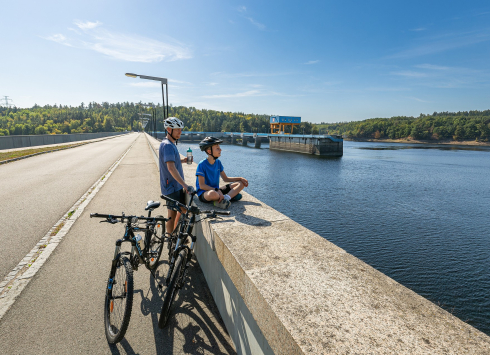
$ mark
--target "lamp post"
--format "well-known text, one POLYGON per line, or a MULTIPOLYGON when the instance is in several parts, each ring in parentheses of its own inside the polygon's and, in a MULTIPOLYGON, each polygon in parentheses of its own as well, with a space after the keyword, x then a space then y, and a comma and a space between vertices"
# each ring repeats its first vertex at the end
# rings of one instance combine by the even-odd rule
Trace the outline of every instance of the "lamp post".
MULTIPOLYGON (((167 78, 163 78, 150 76, 142 75, 131 73, 125 73, 126 76, 134 78, 140 77, 138 78, 142 79, 159 81, 161 84, 163 104, 162 109, 163 109, 163 113, 164 121, 168 116, 168 110, 169 112, 168 103, 168 82, 167 78), (163 89, 165 84, 165 90, 163 89)), ((150 125, 150 129, 153 133, 151 135, 155 138, 157 138, 157 127, 156 110, 154 109, 154 116, 150 125)))

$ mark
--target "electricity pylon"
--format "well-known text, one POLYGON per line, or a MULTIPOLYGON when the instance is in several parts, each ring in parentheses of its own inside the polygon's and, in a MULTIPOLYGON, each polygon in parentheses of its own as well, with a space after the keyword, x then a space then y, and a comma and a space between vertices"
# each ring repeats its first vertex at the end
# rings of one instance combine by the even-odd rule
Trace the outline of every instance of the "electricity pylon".
POLYGON ((8 98, 8 96, 4 96, 2 100, 3 101, 5 106, 8 107, 12 106, 13 105, 8 102, 11 101, 13 102, 13 100, 8 98))

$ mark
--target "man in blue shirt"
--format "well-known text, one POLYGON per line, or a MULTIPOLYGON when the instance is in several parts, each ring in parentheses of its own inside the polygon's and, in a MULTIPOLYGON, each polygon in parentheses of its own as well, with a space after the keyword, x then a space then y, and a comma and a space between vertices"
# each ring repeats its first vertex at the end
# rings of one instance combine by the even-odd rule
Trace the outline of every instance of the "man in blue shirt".
MULTIPOLYGON (((186 184, 184 178, 182 166, 182 162, 187 162, 187 158, 181 159, 176 144, 181 135, 182 130, 184 126, 183 122, 179 119, 175 117, 165 119, 164 126, 167 133, 159 148, 159 159, 160 177, 161 193, 166 196, 184 204, 185 204, 185 191, 189 192, 193 191, 193 187, 186 184)), ((166 224, 167 233, 171 233, 177 225, 181 214, 168 208, 168 218, 172 218, 166 224)))
POLYGON ((200 162, 196 170, 196 181, 197 193, 201 202, 210 203, 214 203, 215 206, 226 209, 230 206, 230 201, 236 201, 242 198, 239 193, 243 188, 248 186, 248 182, 245 178, 239 177, 228 177, 224 171, 221 161, 218 159, 221 155, 221 147, 218 145, 224 141, 214 137, 207 137, 199 143, 200 149, 209 156, 200 162), (220 175, 224 182, 233 182, 233 184, 228 184, 222 187, 219 186, 220 175))

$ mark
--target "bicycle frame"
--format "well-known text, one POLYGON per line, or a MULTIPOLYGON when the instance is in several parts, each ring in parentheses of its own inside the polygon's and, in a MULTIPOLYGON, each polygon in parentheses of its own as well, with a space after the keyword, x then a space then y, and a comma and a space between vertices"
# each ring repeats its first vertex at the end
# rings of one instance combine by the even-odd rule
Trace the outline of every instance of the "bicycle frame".
POLYGON ((192 202, 195 194, 191 194, 191 198, 189 204, 185 206, 186 210, 185 214, 181 216, 180 228, 178 232, 176 244, 170 260, 169 261, 169 269, 166 278, 166 284, 168 285, 171 276, 174 268, 176 258, 182 249, 188 249, 186 264, 192 259, 193 252, 196 240, 196 236, 192 235, 192 230, 195 223, 196 213, 199 213, 199 209, 192 206, 192 202), (191 237, 191 243, 190 247, 186 245, 187 237, 191 237))

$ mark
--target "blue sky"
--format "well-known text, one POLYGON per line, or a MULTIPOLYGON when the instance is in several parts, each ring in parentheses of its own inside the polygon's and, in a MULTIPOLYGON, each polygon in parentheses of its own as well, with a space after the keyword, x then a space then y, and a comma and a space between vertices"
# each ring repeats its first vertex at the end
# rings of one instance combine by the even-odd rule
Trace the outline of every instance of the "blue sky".
POLYGON ((162 101, 160 89, 157 83, 123 76, 127 72, 168 78, 170 104, 227 111, 297 116, 311 122, 335 122, 401 115, 417 116, 421 113, 490 109, 490 5, 489 1, 316 1, 224 1, 220 0, 194 1, 17 1, 1 1, 0 42, 0 96, 8 95, 18 107, 49 104, 78 105, 82 102, 162 101))

